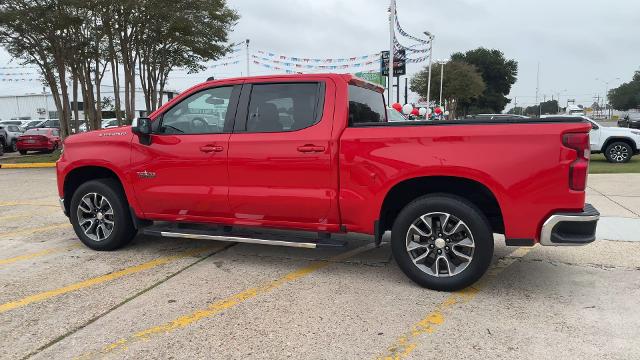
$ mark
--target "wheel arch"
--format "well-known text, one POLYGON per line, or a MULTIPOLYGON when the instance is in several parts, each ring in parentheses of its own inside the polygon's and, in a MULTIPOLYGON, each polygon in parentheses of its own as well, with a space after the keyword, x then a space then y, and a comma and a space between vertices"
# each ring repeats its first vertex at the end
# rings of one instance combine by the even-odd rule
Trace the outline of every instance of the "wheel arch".
POLYGON ((108 179, 108 178, 116 180, 119 184, 127 202, 131 205, 132 196, 127 190, 125 184, 119 175, 112 169, 106 166, 94 165, 82 165, 74 168, 67 173, 64 178, 63 188, 64 204, 66 213, 68 214, 70 209, 71 200, 75 192, 82 184, 92 180, 103 179, 108 179))
POLYGON ((476 180, 464 177, 446 176, 422 176, 403 180, 391 187, 385 196, 381 206, 377 228, 379 234, 391 229, 395 220, 402 209, 412 201, 421 196, 436 193, 444 193, 459 196, 469 201, 479 208, 488 219, 493 231, 497 233, 504 233, 505 229, 502 211, 498 198, 488 186, 476 180))
POLYGON ((636 153, 639 151, 637 145, 633 139, 627 137, 623 137, 619 136, 620 137, 611 137, 606 140, 601 150, 603 152, 605 152, 609 145, 615 142, 622 142, 626 143, 630 146, 631 146, 633 152, 636 153))

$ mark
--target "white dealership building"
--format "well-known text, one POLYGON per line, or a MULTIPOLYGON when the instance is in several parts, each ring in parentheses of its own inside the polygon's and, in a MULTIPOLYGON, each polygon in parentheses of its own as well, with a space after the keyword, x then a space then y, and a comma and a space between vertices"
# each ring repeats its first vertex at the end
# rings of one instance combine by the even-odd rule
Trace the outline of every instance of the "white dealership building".
MULTIPOLYGON (((57 111, 53 97, 50 93, 43 93, 39 94, 31 93, 33 94, 15 95, 0 95, 0 120, 4 120, 17 119, 21 120, 58 119, 57 111)), ((146 107, 144 99, 144 93, 140 90, 136 90, 135 103, 136 116, 142 116, 146 115, 146 107)), ((114 94, 112 90, 105 89, 101 93, 102 98, 108 97, 113 104, 114 94)), ((79 118, 84 119, 82 99, 78 102, 79 118)), ((171 97, 176 93, 164 93, 165 101, 171 97)), ((122 108, 124 108, 124 92, 121 92, 122 108)))

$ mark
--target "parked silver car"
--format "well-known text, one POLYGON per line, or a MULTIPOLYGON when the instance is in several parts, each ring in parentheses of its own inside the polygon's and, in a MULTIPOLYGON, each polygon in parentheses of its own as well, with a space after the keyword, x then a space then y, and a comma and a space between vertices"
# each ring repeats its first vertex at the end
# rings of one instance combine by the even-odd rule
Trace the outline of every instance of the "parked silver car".
POLYGON ((0 129, 4 130, 5 134, 6 134, 4 147, 7 152, 17 152, 17 138, 23 134, 23 130, 18 125, 6 124, 0 124, 0 129))

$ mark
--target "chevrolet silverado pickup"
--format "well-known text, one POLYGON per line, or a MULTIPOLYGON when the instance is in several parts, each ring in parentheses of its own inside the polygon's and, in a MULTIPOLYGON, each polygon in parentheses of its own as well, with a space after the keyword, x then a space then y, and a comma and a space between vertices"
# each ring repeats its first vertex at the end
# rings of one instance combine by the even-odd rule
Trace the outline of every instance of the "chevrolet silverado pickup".
POLYGON ((510 118, 475 120, 389 122, 382 88, 349 75, 332 74, 251 77, 209 81, 185 91, 146 118, 140 118, 131 126, 73 135, 67 138, 56 170, 61 205, 81 241, 94 250, 114 250, 127 244, 138 232, 158 236, 293 246, 307 248, 345 245, 330 234, 351 232, 369 234, 379 246, 385 232, 390 231, 390 247, 396 263, 408 277, 425 288, 448 291, 460 289, 478 280, 491 263, 494 247, 494 234, 504 234, 508 246, 561 245, 582 245, 594 241, 599 212, 584 201, 589 161, 589 123, 577 118, 518 119, 510 118))

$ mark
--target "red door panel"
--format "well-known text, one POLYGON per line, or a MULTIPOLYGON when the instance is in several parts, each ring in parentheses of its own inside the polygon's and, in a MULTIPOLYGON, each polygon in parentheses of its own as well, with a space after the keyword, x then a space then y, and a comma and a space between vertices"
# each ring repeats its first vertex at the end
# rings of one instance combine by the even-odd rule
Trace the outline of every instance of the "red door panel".
POLYGON ((333 164, 335 146, 330 140, 333 117, 333 101, 326 95, 335 93, 335 85, 327 80, 322 86, 325 99, 317 108, 322 110, 316 124, 296 131, 291 130, 300 121, 312 124, 311 113, 305 114, 297 99, 284 101, 266 98, 258 99, 260 92, 256 90, 256 82, 252 91, 252 100, 247 100, 244 106, 249 107, 245 114, 239 109, 236 124, 245 122, 246 126, 233 133, 230 138, 228 158, 229 180, 229 200, 233 217, 242 224, 270 225, 311 229, 320 229, 335 226, 337 221, 333 209, 337 209, 337 170, 333 164), (277 106, 278 110, 277 118, 284 124, 282 129, 264 123, 261 116, 274 110, 277 106), (255 112, 263 111, 257 118, 255 112), (255 125, 250 123, 255 118, 255 125))
POLYGON ((200 135, 152 135, 152 143, 148 146, 140 144, 134 137, 132 157, 133 179, 137 198, 145 214, 159 214, 185 218, 190 216, 209 217, 229 216, 229 208, 227 198, 227 187, 228 179, 226 169, 226 151, 230 134, 202 134, 200 135))

